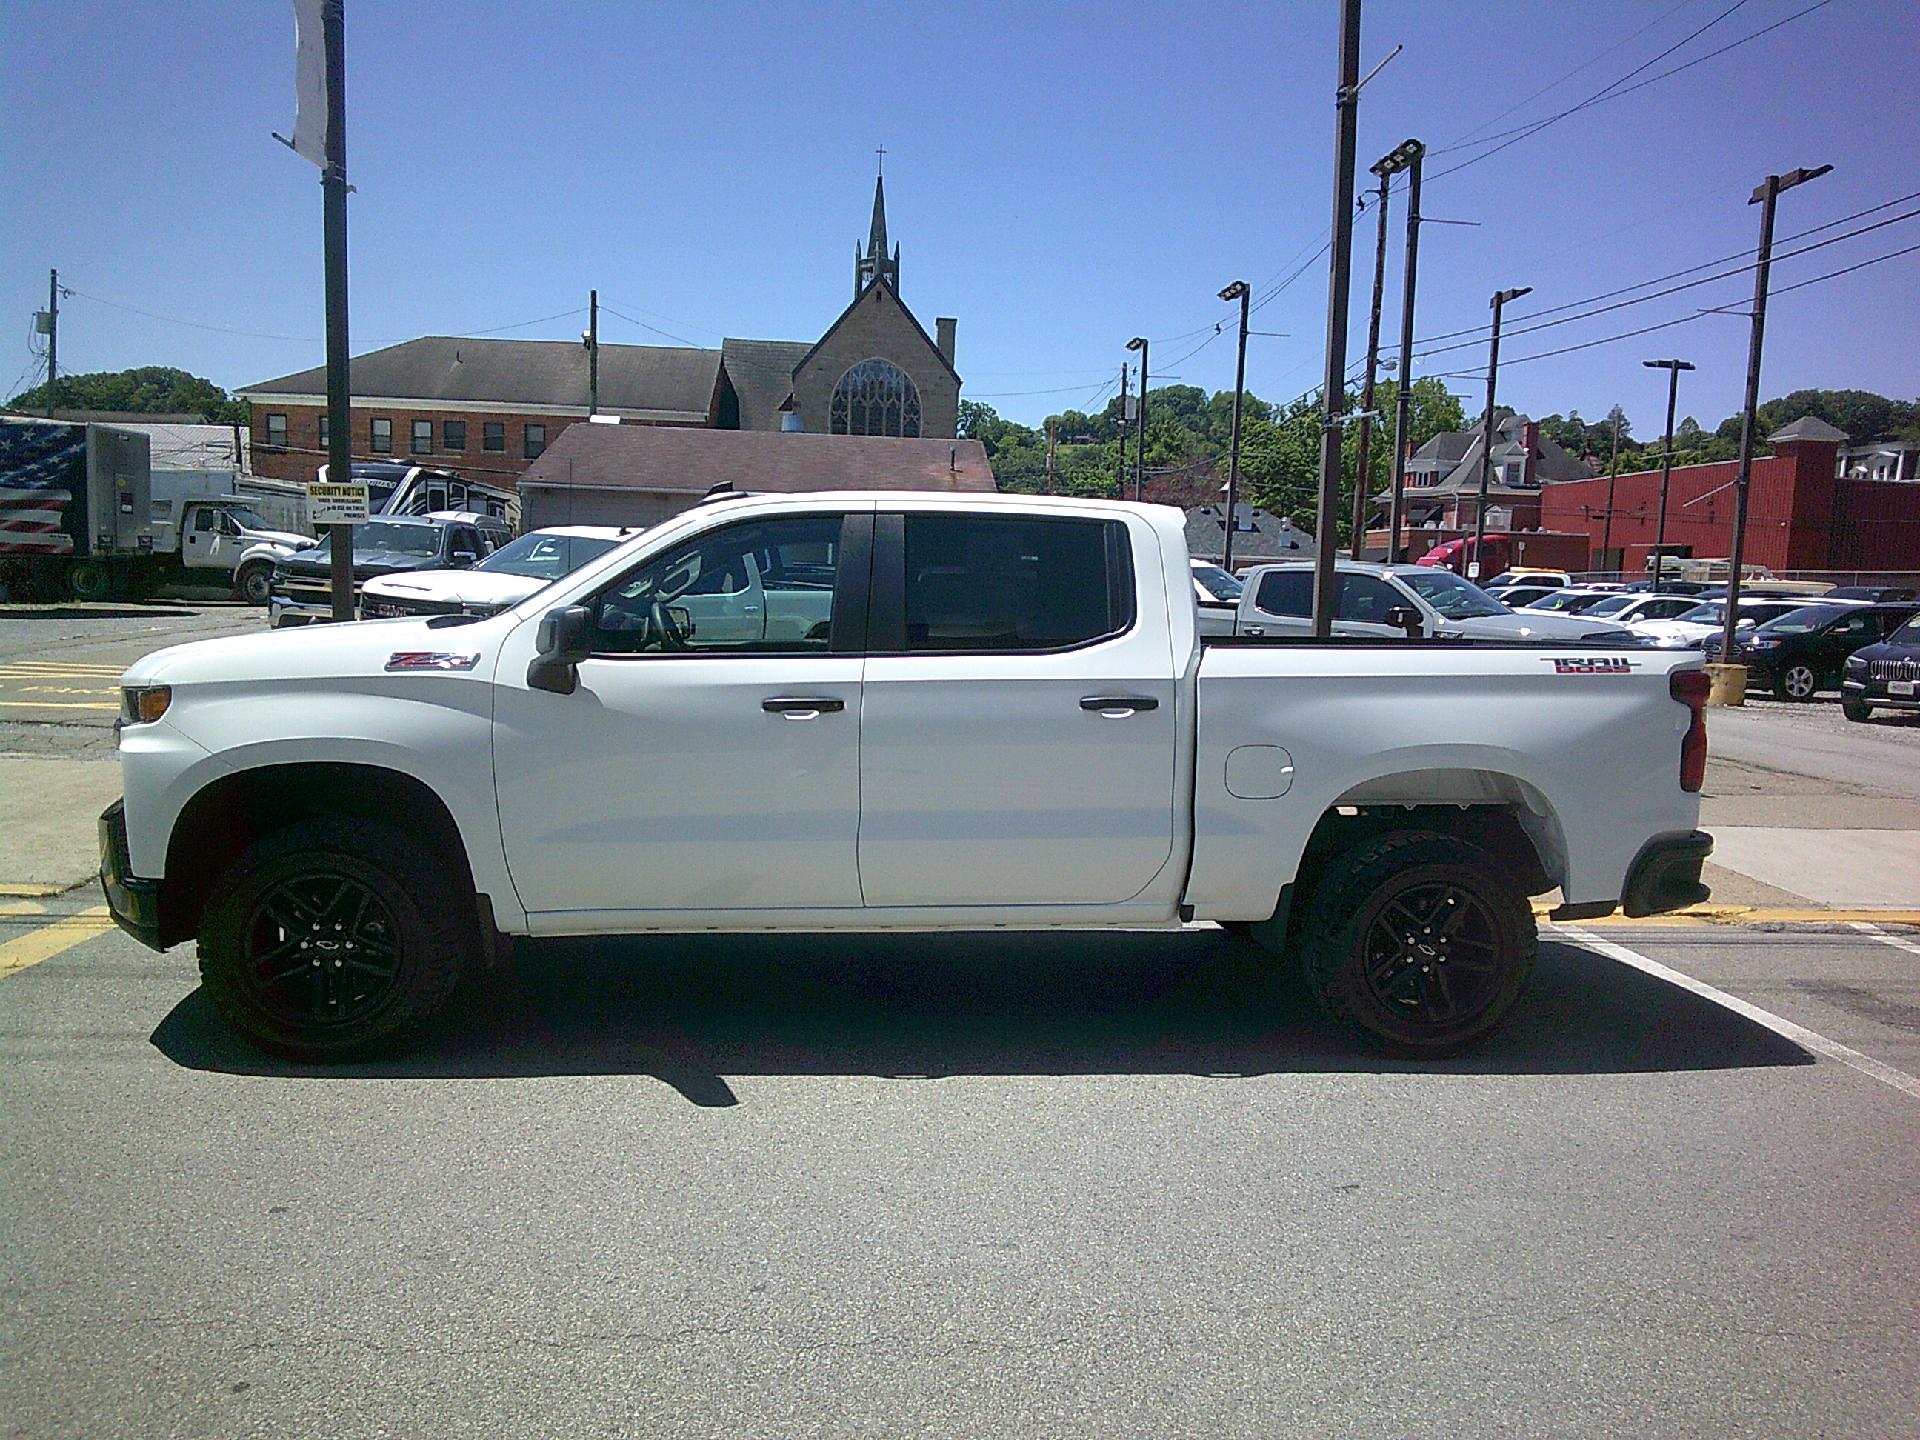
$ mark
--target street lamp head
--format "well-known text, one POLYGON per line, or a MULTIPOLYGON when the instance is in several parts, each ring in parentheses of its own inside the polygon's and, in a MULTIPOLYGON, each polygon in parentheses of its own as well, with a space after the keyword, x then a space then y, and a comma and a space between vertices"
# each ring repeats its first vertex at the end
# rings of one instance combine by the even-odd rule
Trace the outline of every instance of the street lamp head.
POLYGON ((1127 343, 1126 348, 1130 351, 1140 351, 1145 349, 1149 342, 1145 337, 1135 337, 1127 343))
POLYGON ((1494 306, 1498 306, 1524 296, 1531 293, 1533 287, 1517 287, 1497 292, 1489 303, 1494 306))
POLYGON ((1677 359, 1664 359, 1662 360, 1647 360, 1642 362, 1644 367, 1651 368, 1661 368, 1676 371, 1693 371, 1696 367, 1692 363, 1677 359))
MULTIPOLYGON (((1802 167, 1778 176, 1768 177, 1775 193, 1779 193, 1811 180, 1819 178, 1830 172, 1834 167, 1829 164, 1810 169, 1802 167)), ((1764 202, 1768 189, 1768 183, 1764 183, 1753 191, 1749 199, 1750 204, 1764 202)))
POLYGON ((1219 298, 1224 301, 1230 301, 1239 299, 1249 294, 1250 288, 1244 280, 1236 280, 1219 292, 1219 298))
POLYGON ((1372 164, 1370 172, 1383 179, 1393 174, 1399 173, 1411 167, 1425 152, 1424 142, 1410 138, 1372 164))

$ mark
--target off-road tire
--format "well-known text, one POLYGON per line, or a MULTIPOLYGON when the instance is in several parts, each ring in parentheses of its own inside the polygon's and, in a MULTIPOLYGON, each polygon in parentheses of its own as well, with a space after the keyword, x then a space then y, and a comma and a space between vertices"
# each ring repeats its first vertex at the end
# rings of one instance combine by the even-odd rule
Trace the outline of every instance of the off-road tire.
POLYGON ((264 608, 270 601, 272 569, 271 564, 255 561, 243 567, 236 578, 235 588, 238 596, 248 604, 264 608))
POLYGON ((1871 717, 1873 707, 1868 704, 1848 699, 1842 699, 1842 711, 1846 720, 1861 723, 1869 721, 1871 717))
POLYGON ((452 992, 475 945, 471 900, 443 865, 389 826, 357 819, 315 819, 274 832, 251 845, 214 883, 200 923, 198 955, 203 987, 214 1008, 233 1027, 269 1051, 303 1060, 338 1060, 387 1042, 440 1008, 452 992), (394 973, 364 1012, 343 1023, 318 1023, 296 1017, 267 997, 250 967, 252 937, 262 922, 262 901, 288 881, 340 877, 370 893, 389 918, 398 956, 394 973))
POLYGON ((85 602, 98 602, 109 599, 115 587, 113 573, 104 563, 92 560, 83 560, 70 565, 67 576, 68 588, 73 598, 85 602))
POLYGON ((1793 664, 1778 673, 1772 684, 1773 693, 1778 700, 1795 703, 1810 702, 1815 699, 1820 677, 1811 665, 1793 664))
MULTIPOLYGON (((1291 938, 1305 982, 1321 1007, 1336 1020, 1392 1054, 1438 1059, 1466 1051, 1496 1029, 1531 979, 1537 950, 1537 929, 1527 897, 1508 880, 1493 855, 1457 838, 1423 831, 1401 831, 1368 838, 1325 856, 1302 904, 1291 938), (1467 900, 1476 936, 1473 972, 1465 971, 1462 951, 1452 953, 1455 979, 1473 973, 1472 1002, 1456 1017, 1425 1016, 1407 1004, 1391 1005, 1367 976, 1370 946, 1379 943, 1375 926, 1395 900, 1451 890, 1467 900)), ((1413 984, 1447 987, 1416 963, 1395 968, 1396 976, 1420 974, 1413 984)))

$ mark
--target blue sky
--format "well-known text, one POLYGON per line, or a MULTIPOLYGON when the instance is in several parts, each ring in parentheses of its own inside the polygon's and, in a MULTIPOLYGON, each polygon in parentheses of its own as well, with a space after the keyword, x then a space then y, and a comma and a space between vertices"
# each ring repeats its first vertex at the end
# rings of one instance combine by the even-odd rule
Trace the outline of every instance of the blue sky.
MULTIPOLYGON (((607 341, 717 344, 721 335, 815 339, 850 298, 852 248, 865 234, 876 146, 886 146, 890 226, 903 247, 902 295, 924 321, 956 314, 965 392, 1024 422, 1095 400, 1136 332, 1154 337, 1155 374, 1214 389, 1232 385, 1231 334, 1194 351, 1231 312, 1213 296, 1234 277, 1269 286, 1321 243, 1330 219, 1336 0, 1256 5, 422 3, 348 0, 353 348, 429 333, 475 333, 584 306, 587 289, 650 329, 604 314, 607 341)), ((78 293, 63 306, 63 370, 171 363, 233 387, 320 361, 320 198, 316 172, 268 137, 292 125, 292 4, 14 0, 0 44, 9 83, 0 102, 0 159, 10 203, 0 228, 1 384, 29 365, 26 329, 53 265, 78 293)), ((1509 319, 1752 248, 1758 216, 1745 197, 1766 172, 1831 162, 1835 173, 1782 199, 1783 237, 1920 189, 1919 30, 1911 0, 1832 0, 1811 14, 1627 97, 1587 109, 1450 177, 1436 173, 1477 150, 1432 157, 1426 213, 1481 223, 1425 229, 1418 335, 1483 325, 1494 288, 1533 285, 1509 319)), ((1363 29, 1366 64, 1406 47, 1363 93, 1361 167, 1409 134, 1435 147, 1543 117, 1603 87, 1725 11, 1735 0, 1483 3, 1370 0, 1363 29)), ((1778 298, 1770 312, 1764 396, 1813 385, 1915 396, 1919 252, 1778 298)), ((1682 410, 1710 425, 1739 406, 1748 327, 1718 314, 1640 338, 1502 368, 1501 400, 1537 414, 1625 403, 1641 437, 1658 431, 1665 390, 1641 359, 1678 354, 1701 367, 1683 381, 1682 410)), ((1248 367, 1249 388, 1275 400, 1309 389, 1320 372, 1327 295, 1324 258, 1258 312, 1248 367)), ((1507 342, 1508 359, 1746 300, 1751 278, 1742 276, 1507 342)), ((1920 242, 1912 219, 1775 266, 1775 288, 1920 242)), ((1813 0, 1746 0, 1649 75, 1795 15, 1813 0)), ((1357 236, 1353 356, 1363 342, 1372 222, 1357 236)), ((583 314, 503 333, 528 338, 577 335, 583 314)), ((1415 373, 1477 368, 1477 347, 1417 363, 1415 373)), ((1386 334, 1396 334, 1397 279, 1390 283, 1386 334)), ((1477 410, 1478 381, 1450 381, 1477 410)))

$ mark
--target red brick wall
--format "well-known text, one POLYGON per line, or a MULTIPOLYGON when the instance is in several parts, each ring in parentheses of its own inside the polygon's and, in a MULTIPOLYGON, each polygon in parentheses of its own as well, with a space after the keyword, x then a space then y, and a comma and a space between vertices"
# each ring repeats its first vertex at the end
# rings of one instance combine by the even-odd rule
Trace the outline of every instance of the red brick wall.
MULTIPOLYGON (((1898 570, 1920 565, 1920 485, 1835 479, 1836 445, 1804 440, 1780 445, 1776 454, 1754 460, 1745 559, 1773 570, 1898 570)), ((1690 545, 1695 558, 1727 558, 1731 546, 1736 461, 1676 468, 1672 473, 1666 528, 1667 545, 1690 545)), ((1623 569, 1641 572, 1657 533, 1660 475, 1657 470, 1618 477, 1614 491, 1611 544, 1624 551, 1623 569)), ((1547 485, 1542 508, 1543 529, 1584 531, 1597 552, 1606 532, 1607 478, 1547 485)))
MULTIPOLYGON (((565 427, 584 421, 585 415, 545 415, 506 410, 485 413, 423 409, 366 408, 354 406, 351 450, 354 459, 389 459, 448 468, 478 480, 513 485, 532 462, 524 454, 524 426, 529 423, 546 426, 546 443, 550 448, 565 427), (392 452, 378 455, 371 448, 371 419, 392 420, 392 452), (417 420, 432 421, 434 449, 418 455, 411 450, 412 423, 417 420), (451 451, 441 448, 446 420, 465 421, 467 430, 465 450, 451 451), (501 421, 506 427, 504 451, 484 449, 484 423, 501 421)), ((319 437, 320 406, 251 402, 252 463, 256 474, 288 480, 312 480, 327 458, 319 437), (287 445, 282 451, 268 446, 267 415, 284 414, 287 418, 287 445)), ((622 423, 680 423, 628 421, 622 423)))

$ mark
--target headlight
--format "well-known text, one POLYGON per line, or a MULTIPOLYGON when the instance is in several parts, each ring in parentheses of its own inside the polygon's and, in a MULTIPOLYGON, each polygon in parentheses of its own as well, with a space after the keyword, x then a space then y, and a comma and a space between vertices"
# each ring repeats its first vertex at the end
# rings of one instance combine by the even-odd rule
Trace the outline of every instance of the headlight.
POLYGON ((1777 647, 1781 642, 1777 639, 1761 637, 1750 637, 1743 642, 1747 647, 1753 650, 1763 650, 1777 647))
POLYGON ((127 725, 151 723, 161 718, 170 706, 171 696, 170 685, 122 687, 121 721, 127 725))

